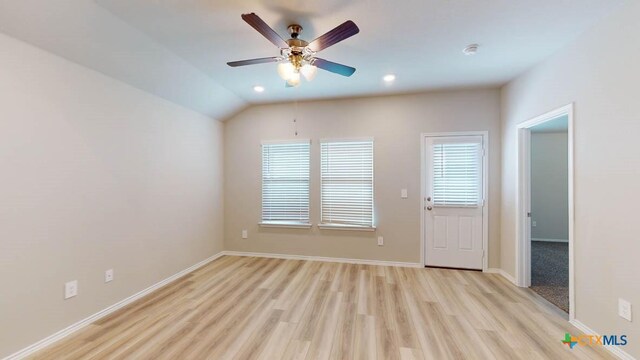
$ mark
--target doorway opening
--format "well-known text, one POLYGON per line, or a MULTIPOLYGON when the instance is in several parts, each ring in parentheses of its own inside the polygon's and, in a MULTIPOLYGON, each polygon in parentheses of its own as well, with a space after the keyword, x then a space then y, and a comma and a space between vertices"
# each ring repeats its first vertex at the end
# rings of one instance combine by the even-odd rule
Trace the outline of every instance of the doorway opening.
POLYGON ((573 317, 573 156, 573 111, 572 104, 518 125, 519 168, 518 175, 518 205, 517 280, 519 286, 528 287, 553 304, 573 317))

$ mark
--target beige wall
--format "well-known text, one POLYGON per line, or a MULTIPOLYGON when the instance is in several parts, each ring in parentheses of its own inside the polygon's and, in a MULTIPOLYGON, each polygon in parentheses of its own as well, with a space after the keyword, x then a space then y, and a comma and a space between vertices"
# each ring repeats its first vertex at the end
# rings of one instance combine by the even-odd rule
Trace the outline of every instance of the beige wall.
POLYGON ((640 358, 640 323, 637 318, 631 323, 617 316, 617 302, 619 297, 629 300, 637 309, 640 304, 640 283, 637 279, 640 249, 638 211, 640 199, 640 148, 637 143, 640 132, 640 114, 638 85, 640 81, 640 45, 640 2, 633 1, 628 3, 553 57, 504 87, 502 93, 503 117, 502 238, 502 268, 511 274, 515 274, 515 212, 516 124, 575 101, 575 243, 576 315, 577 319, 601 334, 627 334, 631 340, 624 350, 640 358))
POLYGON ((75 322, 99 311, 222 250, 222 124, 8 37, 0 35, 0 294, 0 358, 35 342, 75 322), (79 296, 63 301, 63 283, 74 279, 79 280, 79 296), (104 270, 115 268, 115 281, 104 284, 104 270))
POLYGON ((532 221, 536 221, 536 226, 532 225, 531 232, 532 239, 568 241, 568 133, 531 133, 531 203, 532 221))
POLYGON ((496 204, 490 208, 490 266, 499 267, 499 207, 500 177, 499 92, 495 90, 460 91, 345 100, 306 102, 299 104, 297 128, 301 139, 312 139, 311 162, 311 220, 316 225, 319 219, 319 138, 374 137, 376 233, 366 232, 310 229, 265 229, 258 226, 261 216, 261 169, 260 144, 262 140, 294 139, 294 126, 292 122, 295 106, 291 104, 254 106, 225 122, 225 246, 227 250, 410 262, 420 263, 420 134, 424 132, 440 132, 488 130, 490 135, 490 201, 496 204), (401 199, 400 194, 402 188, 408 189, 408 199, 401 199), (377 236, 384 236, 384 247, 377 246, 377 236), (249 231, 249 239, 241 239, 242 228, 249 231))

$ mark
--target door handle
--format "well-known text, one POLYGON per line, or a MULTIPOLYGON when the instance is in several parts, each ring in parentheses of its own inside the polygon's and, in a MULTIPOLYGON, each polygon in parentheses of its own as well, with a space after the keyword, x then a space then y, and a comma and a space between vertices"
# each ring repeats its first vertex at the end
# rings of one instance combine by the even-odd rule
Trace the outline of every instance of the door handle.
POLYGON ((429 211, 431 211, 433 209, 432 206, 428 206, 425 208, 429 211))

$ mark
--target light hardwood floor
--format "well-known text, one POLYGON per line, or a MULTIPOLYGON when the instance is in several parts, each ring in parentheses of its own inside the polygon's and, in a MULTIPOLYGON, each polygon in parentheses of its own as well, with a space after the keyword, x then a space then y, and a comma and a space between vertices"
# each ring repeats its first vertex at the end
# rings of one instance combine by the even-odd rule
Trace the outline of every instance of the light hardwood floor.
POLYGON ((147 296, 35 355, 35 359, 380 359, 515 359, 611 358, 605 350, 576 346, 572 351, 560 342, 565 333, 579 334, 552 306, 529 290, 517 288, 498 275, 456 270, 404 268, 305 261, 225 256, 147 296))

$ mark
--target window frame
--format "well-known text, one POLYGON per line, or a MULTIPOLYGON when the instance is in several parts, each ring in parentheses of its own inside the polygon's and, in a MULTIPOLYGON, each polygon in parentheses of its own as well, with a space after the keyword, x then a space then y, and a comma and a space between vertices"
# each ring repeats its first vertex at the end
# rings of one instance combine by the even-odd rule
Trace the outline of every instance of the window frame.
POLYGON ((317 226, 321 229, 332 230, 366 231, 376 231, 375 200, 375 141, 373 137, 354 137, 350 138, 330 138, 320 139, 319 143, 320 145, 320 219, 317 226), (371 171, 371 225, 367 226, 363 225, 354 225, 334 223, 325 223, 322 221, 324 208, 323 203, 323 178, 322 155, 322 144, 327 143, 332 143, 335 142, 341 143, 350 142, 371 142, 371 157, 372 155, 371 171))
POLYGON ((261 141, 260 148, 261 170, 260 176, 261 184, 261 209, 259 225, 260 227, 271 228, 312 228, 311 215, 311 175, 312 153, 311 149, 312 141, 309 139, 292 139, 290 140, 269 140, 261 141), (307 222, 298 221, 276 220, 264 220, 264 191, 265 187, 264 164, 264 146, 273 145, 283 145, 285 144, 308 144, 309 153, 308 154, 309 161, 308 172, 308 178, 307 211, 308 215, 307 222))

